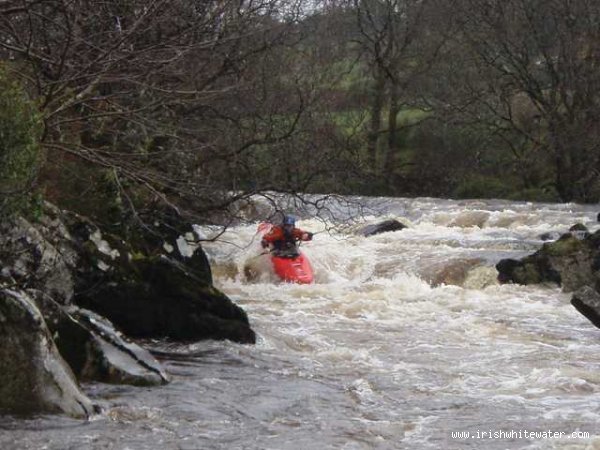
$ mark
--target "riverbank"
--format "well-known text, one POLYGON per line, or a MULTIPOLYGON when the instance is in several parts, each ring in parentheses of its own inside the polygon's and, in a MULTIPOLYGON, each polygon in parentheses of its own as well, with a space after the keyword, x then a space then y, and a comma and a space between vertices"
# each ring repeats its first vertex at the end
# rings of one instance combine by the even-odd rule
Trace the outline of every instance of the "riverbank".
POLYGON ((200 245, 194 242, 194 235, 188 236, 189 242, 177 235, 161 240, 150 229, 147 236, 139 235, 137 245, 116 235, 104 232, 87 219, 46 203, 42 216, 35 220, 15 217, 0 224, 0 274, 0 315, 2 319, 0 355, 0 412, 17 414, 63 413, 77 417, 89 417, 101 409, 87 398, 78 385, 82 381, 137 385, 160 385, 168 382, 170 377, 152 355, 126 336, 138 338, 167 338, 173 340, 229 339, 237 342, 255 343, 255 335, 249 324, 246 313, 213 285, 210 265, 200 245))

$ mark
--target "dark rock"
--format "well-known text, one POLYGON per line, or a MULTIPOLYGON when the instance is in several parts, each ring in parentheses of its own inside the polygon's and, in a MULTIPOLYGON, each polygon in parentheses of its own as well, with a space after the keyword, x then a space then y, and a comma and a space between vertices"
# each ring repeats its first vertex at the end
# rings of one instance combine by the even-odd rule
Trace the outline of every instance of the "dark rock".
POLYGON ((390 219, 376 224, 367 225, 359 231, 359 235, 360 234, 367 237, 386 232, 396 231, 401 230, 408 227, 405 225, 394 219, 390 219))
POLYGON ((571 303, 576 309, 593 323, 596 327, 600 328, 600 294, 592 288, 588 286, 585 286, 575 292, 572 298, 571 303))
POLYGON ((80 390, 70 369, 61 357, 54 344, 50 333, 40 312, 31 299, 23 292, 5 289, 0 291, 0 412, 15 414, 63 413, 76 417, 87 417, 95 411, 91 402, 80 390))
POLYGON ((600 213, 598 213, 597 217, 597 221, 600 222, 600 213))
POLYGON ((552 241, 556 240, 560 238, 560 234, 557 232, 546 232, 539 236, 540 240, 545 241, 552 241))
POLYGON ((600 254, 598 248, 600 241, 600 233, 597 232, 582 239, 575 237, 570 233, 563 235, 557 241, 546 243, 537 252, 518 261, 510 259, 501 261, 496 265, 499 275, 499 282, 513 282, 521 284, 531 284, 547 282, 559 283, 565 291, 574 291, 583 286, 596 286, 598 273, 596 268, 600 263, 600 254))
POLYGON ((64 307, 39 291, 29 291, 43 314, 59 351, 79 380, 96 381, 110 383, 140 385, 155 385, 168 383, 168 377, 154 357, 147 351, 120 336, 108 320, 92 312, 72 306, 64 307))
POLYGON ((580 231, 589 232, 588 228, 584 225, 580 223, 577 223, 569 228, 569 231, 580 231))
POLYGON ((249 326, 245 312, 214 287, 206 284, 194 275, 179 261, 162 256, 136 259, 129 262, 126 267, 116 265, 106 272, 98 271, 83 274, 79 279, 81 288, 76 295, 75 301, 78 305, 95 311, 108 318, 127 334, 133 337, 166 337, 182 340, 217 339, 227 339, 244 343, 255 343, 255 335, 249 326))
POLYGON ((569 230, 569 231, 573 237, 582 240, 590 236, 590 232, 586 226, 580 223, 571 226, 569 230))
MULTIPOLYGON (((168 255, 170 257, 184 264, 187 270, 191 272, 195 277, 203 282, 203 284, 209 285, 213 285, 213 279, 211 267, 208 258, 199 243, 192 240, 192 245, 186 244, 185 245, 192 254, 190 255, 181 251, 181 241, 187 242, 184 236, 179 236, 176 241, 177 245, 177 250, 168 255)), ((192 233, 186 233, 189 237, 192 233)))
POLYGON ((21 218, 0 223, 0 280, 14 280, 18 288, 42 291, 63 305, 68 305, 73 300, 83 307, 97 312, 110 320, 126 333, 141 337, 169 337, 175 339, 229 339, 239 342, 250 343, 255 341, 255 335, 249 326, 246 314, 226 296, 213 287, 211 269, 207 258, 200 245, 193 242, 188 245, 178 233, 185 229, 193 236, 191 225, 157 224, 145 235, 138 229, 133 239, 139 247, 114 234, 104 233, 92 222, 73 213, 61 211, 47 203, 44 208, 44 215, 38 223, 33 224, 21 218))
POLYGON ((520 267, 521 263, 520 261, 513 259, 503 259, 496 264, 496 268, 499 274, 498 277, 498 281, 501 283, 507 283, 512 281, 515 276, 514 273, 517 268, 520 267))
POLYGON ((155 253, 145 253, 116 236, 102 232, 88 220, 71 213, 65 215, 66 226, 73 237, 73 243, 80 257, 77 268, 73 272, 76 286, 74 302, 80 306, 94 311, 107 318, 125 333, 133 337, 165 337, 188 340, 211 339, 227 339, 244 343, 254 343, 256 339, 244 311, 212 285, 212 275, 208 260, 200 245, 192 245, 192 256, 181 253, 177 242, 167 242, 174 249, 170 254, 164 248, 165 241, 159 241, 156 229, 146 241, 139 233, 135 240, 144 243, 144 249, 152 248, 155 253))

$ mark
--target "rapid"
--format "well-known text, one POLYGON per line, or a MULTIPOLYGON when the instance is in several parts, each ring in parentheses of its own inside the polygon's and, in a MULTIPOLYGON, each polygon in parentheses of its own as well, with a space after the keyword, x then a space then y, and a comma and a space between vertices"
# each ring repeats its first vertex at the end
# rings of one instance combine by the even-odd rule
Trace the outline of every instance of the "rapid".
POLYGON ((313 241, 300 247, 313 265, 316 281, 313 285, 280 284, 270 271, 268 256, 256 256, 261 252, 255 224, 230 228, 218 241, 204 245, 213 266, 216 285, 245 309, 259 338, 256 346, 219 342, 202 342, 184 345, 155 341, 145 343, 159 355, 174 381, 163 387, 143 388, 89 384, 83 388, 107 410, 87 423, 67 418, 41 417, 32 419, 0 418, 0 449, 96 449, 393 449, 486 448, 493 449, 600 448, 600 438, 595 437, 600 414, 600 332, 570 305, 570 296, 553 285, 523 286, 497 284, 494 266, 501 258, 518 258, 534 252, 542 245, 542 233, 562 233, 578 221, 597 230, 596 208, 572 204, 543 204, 500 201, 461 201, 422 199, 378 199, 378 215, 364 218, 367 224, 395 217, 410 228, 366 238, 355 232, 358 227, 330 228, 336 224, 303 216, 297 226, 317 233, 313 241), (528 439, 524 433, 563 432, 562 437, 528 439), (493 438, 500 431, 521 431, 521 437, 493 438))

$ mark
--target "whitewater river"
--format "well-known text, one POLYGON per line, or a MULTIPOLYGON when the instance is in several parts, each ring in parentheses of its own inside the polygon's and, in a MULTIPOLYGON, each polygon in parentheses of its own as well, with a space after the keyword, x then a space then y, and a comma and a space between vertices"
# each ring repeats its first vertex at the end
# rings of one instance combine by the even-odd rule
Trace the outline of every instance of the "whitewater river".
MULTIPOLYGON (((28 420, 0 419, 0 449, 41 449, 414 449, 599 448, 600 396, 600 332, 570 305, 570 296, 554 286, 497 285, 494 266, 501 258, 527 255, 542 246, 541 233, 565 231, 577 221, 597 230, 595 208, 572 205, 548 205, 492 201, 404 200, 381 200, 378 217, 365 217, 366 222, 395 217, 410 224, 408 229, 367 238, 354 234, 351 230, 322 232, 301 248, 313 263, 317 283, 306 286, 277 284, 264 257, 250 259, 259 253, 256 224, 234 228, 223 236, 223 242, 205 246, 214 265, 215 283, 246 310, 260 339, 255 346, 212 341, 186 345, 151 342, 154 348, 171 355, 162 359, 174 382, 156 389, 86 384, 85 391, 105 405, 107 412, 88 422, 56 417, 28 420), (541 439, 528 433, 565 433, 561 438, 541 439), (494 439, 501 431, 513 437, 494 439)), ((322 221, 307 219, 299 221, 300 227, 317 233, 325 228, 322 221)))

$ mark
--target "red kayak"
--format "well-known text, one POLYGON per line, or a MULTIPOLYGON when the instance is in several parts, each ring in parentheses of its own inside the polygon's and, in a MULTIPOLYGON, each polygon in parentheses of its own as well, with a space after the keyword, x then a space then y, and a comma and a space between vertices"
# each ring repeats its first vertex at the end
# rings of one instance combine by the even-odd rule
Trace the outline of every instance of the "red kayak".
MULTIPOLYGON (((302 253, 298 252, 298 254, 286 256, 271 254, 271 259, 275 273, 285 282, 288 282, 302 284, 308 284, 312 283, 314 279, 312 267, 308 259, 302 253)), ((258 228, 258 231, 262 234, 267 233, 273 225, 269 223, 261 223, 258 228)))
POLYGON ((275 272, 283 281, 301 284, 308 284, 312 283, 314 278, 312 268, 308 259, 300 252, 296 257, 280 257, 272 255, 271 258, 275 272))

